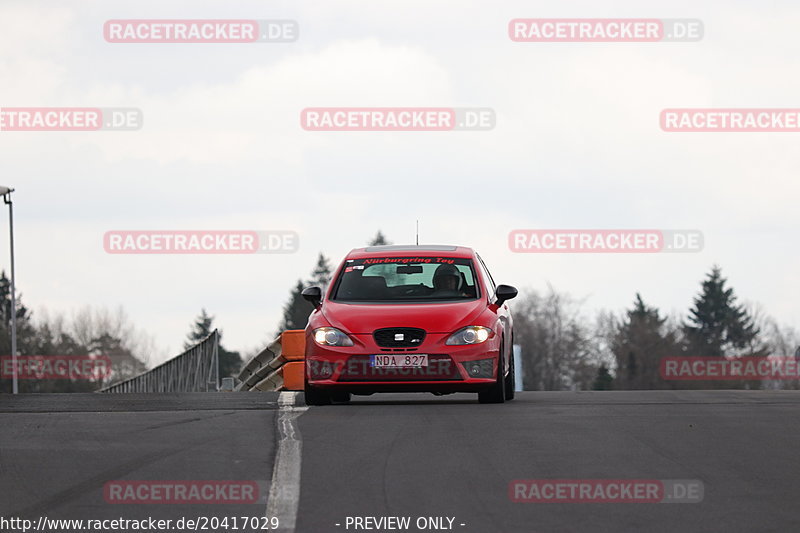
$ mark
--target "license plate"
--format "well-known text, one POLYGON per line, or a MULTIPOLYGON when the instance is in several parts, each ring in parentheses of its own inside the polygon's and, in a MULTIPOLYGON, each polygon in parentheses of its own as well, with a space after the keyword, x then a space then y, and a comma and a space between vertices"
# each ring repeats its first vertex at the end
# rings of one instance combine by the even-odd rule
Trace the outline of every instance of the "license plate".
POLYGON ((377 368, 407 368, 428 367, 428 354, 377 354, 370 356, 370 366, 377 368))

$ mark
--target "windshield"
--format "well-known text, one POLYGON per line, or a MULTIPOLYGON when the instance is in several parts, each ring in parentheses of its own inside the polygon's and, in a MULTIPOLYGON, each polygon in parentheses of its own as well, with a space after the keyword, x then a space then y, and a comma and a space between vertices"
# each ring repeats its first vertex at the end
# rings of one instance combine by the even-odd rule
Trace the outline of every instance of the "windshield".
POLYGON ((428 257, 378 257, 364 259, 348 260, 336 283, 332 299, 336 301, 352 301, 357 302, 376 301, 465 300, 474 299, 479 296, 472 260, 463 258, 428 257))

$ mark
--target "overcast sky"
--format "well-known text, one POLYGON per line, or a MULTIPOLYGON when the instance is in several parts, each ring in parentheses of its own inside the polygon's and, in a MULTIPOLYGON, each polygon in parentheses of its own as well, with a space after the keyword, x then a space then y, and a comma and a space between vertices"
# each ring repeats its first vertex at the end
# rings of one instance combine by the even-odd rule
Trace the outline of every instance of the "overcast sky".
MULTIPOLYGON (((587 309, 623 310, 639 290, 646 302, 668 312, 685 313, 710 267, 718 263, 741 299, 759 303, 781 322, 799 328, 800 133, 666 133, 658 127, 661 109, 683 107, 800 107, 800 7, 792 2, 643 2, 299 1, 60 1, 4 0, 0 6, 0 107, 31 106, 136 107, 143 111, 144 127, 137 131, 61 132, 0 132, 0 184, 14 187, 18 288, 31 309, 69 312, 84 305, 125 308, 137 327, 152 334, 161 350, 176 353, 201 306, 217 317, 229 349, 249 350, 263 343, 276 328, 291 286, 309 274, 320 251, 337 264, 349 249, 362 246, 380 229, 395 243, 413 242, 415 220, 419 219, 421 243, 461 243, 481 252, 496 280, 523 288, 555 288, 585 299, 587 309), (601 228, 698 229, 705 235, 704 251, 686 254, 514 254, 507 248, 508 231, 521 228, 601 228), (200 229, 295 230, 301 239, 299 252, 286 255, 110 255, 103 250, 103 233, 123 229, 200 229), (511 18, 696 18, 704 21, 704 38, 697 43, 517 43, 510 40, 506 29, 511 18), (300 25, 300 39, 288 44, 111 44, 103 39, 103 23, 110 19, 293 19, 300 25), (299 117, 304 107, 489 107, 496 111, 496 127, 490 131, 402 132, 311 132, 301 129, 299 117)), ((8 267, 5 214, 0 229, 0 266, 8 267)))

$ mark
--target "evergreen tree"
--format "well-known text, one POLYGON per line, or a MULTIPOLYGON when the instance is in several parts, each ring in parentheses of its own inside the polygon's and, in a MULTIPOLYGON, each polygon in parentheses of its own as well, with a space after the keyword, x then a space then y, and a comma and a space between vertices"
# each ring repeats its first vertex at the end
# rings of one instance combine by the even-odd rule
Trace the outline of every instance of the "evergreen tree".
MULTIPOLYGON (((11 356, 12 311, 11 290, 11 283, 3 270, 0 274, 0 356, 11 356)), ((31 314, 22 302, 21 296, 17 290, 16 299, 17 343, 17 355, 35 355, 36 345, 35 329, 31 320, 31 314)), ((19 392, 39 392, 39 382, 32 380, 18 380, 19 392)), ((12 378, 4 379, 0 378, 0 392, 12 392, 12 378)))
POLYGON ((311 278, 309 281, 309 286, 316 286, 320 288, 324 294, 326 289, 331 281, 332 271, 329 260, 321 253, 320 253, 315 267, 312 272, 311 278))
POLYGON ((393 243, 389 242, 379 229, 377 233, 373 239, 367 245, 372 246, 389 245, 393 243))
POLYGON ((219 333, 220 344, 218 345, 219 375, 220 379, 224 377, 235 377, 240 372, 243 362, 240 352, 236 351, 229 351, 225 349, 221 343, 222 335, 221 330, 219 333))
MULTIPOLYGON (((77 379, 48 380, 40 381, 31 381, 28 385, 30 392, 92 392, 109 383, 108 379, 104 380, 101 374, 97 380, 77 379)), ((44 355, 89 355, 89 348, 79 343, 71 336, 64 332, 62 332, 53 338, 54 341, 50 350, 46 352, 41 351, 37 353, 44 355)), ((37 337, 41 336, 41 328, 38 328, 37 337)), ((112 372, 114 369, 114 363, 112 359, 112 372)))
POLYGON ((204 307, 192 326, 192 329, 189 333, 184 343, 184 350, 187 350, 200 342, 211 334, 214 328, 212 326, 214 318, 207 313, 204 307))
MULTIPOLYGON (((218 329, 218 339, 219 378, 228 377, 237 375, 241 368, 243 362, 239 351, 227 351, 222 344, 222 331, 218 329)), ((213 326, 214 317, 208 314, 205 309, 201 309, 201 312, 195 321, 184 345, 187 350, 201 341, 211 334, 215 328, 213 326)))
MULTIPOLYGON (((3 270, 0 274, 0 355, 11 355, 12 303, 11 294, 11 283, 3 270)), ((34 337, 34 329, 31 319, 31 314, 22 302, 22 298, 18 290, 16 296, 17 346, 18 354, 32 354, 29 349, 35 344, 34 337)))
POLYGON ((614 379, 611 375, 607 367, 603 364, 598 368, 597 376, 592 386, 592 390, 611 390, 614 379))
MULTIPOLYGON (((131 329, 126 324, 123 317, 116 321, 104 313, 93 314, 90 309, 74 318, 67 330, 63 318, 48 321, 46 311, 43 319, 34 323, 28 310, 22 302, 21 296, 17 293, 16 304, 17 326, 17 351, 19 356, 81 356, 104 355, 112 359, 112 379, 116 380, 133 376, 145 370, 145 365, 133 352, 135 344, 131 329)), ((108 383, 109 379, 98 376, 97 380, 81 377, 73 379, 19 379, 19 391, 24 393, 31 392, 41 393, 64 392, 91 392, 108 383)), ((0 355, 8 357, 11 353, 11 295, 10 280, 0 271, 0 355)), ((11 392, 12 379, 0 379, 0 392, 11 392)))
MULTIPOLYGON (((17 329, 17 350, 19 356, 56 356, 89 355, 89 348, 81 343, 64 331, 55 331, 46 321, 39 325, 34 324, 30 313, 22 302, 22 299, 18 292, 16 299, 17 329)), ((86 392, 94 391, 101 386, 101 382, 77 378, 79 379, 20 379, 18 384, 20 393, 86 392)), ((0 355, 7 356, 11 355, 11 300, 10 281, 3 271, 0 275, 0 355)), ((0 392, 12 392, 12 379, 0 379, 0 392)))
POLYGON ((673 385, 660 379, 659 367, 661 358, 679 356, 681 352, 676 333, 666 326, 666 318, 660 316, 658 309, 646 305, 638 292, 632 309, 626 311, 626 317, 618 326, 611 342, 611 350, 617 362, 616 389, 656 389, 668 388, 673 385))
POLYGON ((286 330, 299 329, 304 329, 308 322, 309 315, 313 310, 313 306, 302 297, 302 293, 304 286, 302 280, 298 280, 295 286, 290 293, 290 297, 283 309, 283 318, 279 328, 279 332, 286 330))
POLYGON ((720 357, 739 355, 762 355, 762 350, 756 347, 758 343, 759 330, 755 325, 753 320, 743 306, 737 304, 733 289, 726 287, 727 280, 722 277, 720 267, 714 266, 703 282, 701 292, 694 300, 694 305, 686 322, 684 322, 683 329, 687 341, 688 355, 720 357))
POLYGON ((137 376, 147 370, 146 365, 133 355, 130 349, 125 346, 123 340, 106 332, 92 340, 88 348, 91 355, 108 357, 111 362, 111 374, 103 385, 114 383, 137 376))
POLYGON ((313 306, 302 297, 302 292, 305 287, 319 287, 324 295, 331 281, 332 275, 332 270, 329 260, 321 252, 318 256, 317 262, 306 285, 299 279, 293 289, 291 289, 289 298, 283 308, 283 316, 276 335, 285 330, 294 329, 304 329, 307 325, 309 316, 313 310, 313 306))

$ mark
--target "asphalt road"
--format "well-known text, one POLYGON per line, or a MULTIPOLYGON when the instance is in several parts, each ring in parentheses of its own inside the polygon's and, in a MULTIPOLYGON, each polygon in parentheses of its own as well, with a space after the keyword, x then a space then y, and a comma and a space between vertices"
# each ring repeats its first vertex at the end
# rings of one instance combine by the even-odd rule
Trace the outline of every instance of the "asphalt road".
POLYGON ((310 409, 298 422, 304 441, 301 497, 298 516, 298 531, 333 531, 350 516, 455 516, 456 531, 560 532, 681 531, 800 531, 800 394, 795 392, 725 391, 640 392, 545 392, 520 394, 515 401, 502 405, 479 405, 469 396, 438 399, 428 396, 366 397, 349 405, 310 409), (511 481, 521 479, 691 479, 703 482, 703 502, 682 504, 644 503, 512 503, 507 490, 511 481))
MULTIPOLYGON (((38 517, 64 519, 141 519, 149 517, 177 520, 182 517, 219 516, 263 516, 272 467, 277 393, 247 394, 131 394, 123 395, 77 394, 0 396, 0 517, 24 517, 38 523, 38 517), (107 503, 104 493, 106 483, 120 480, 207 480, 254 481, 259 488, 257 504, 237 504, 191 505, 107 503)), ((10 528, 0 525, 0 531, 14 531, 10 528)))
MULTIPOLYGON (((479 405, 473 395, 435 396, 422 394, 356 397, 351 404, 297 409, 289 433, 301 442, 296 528, 298 532, 385 531, 435 531, 417 528, 417 520, 437 517, 455 532, 668 532, 720 531, 733 532, 800 531, 800 393, 791 391, 645 391, 641 392, 530 392, 505 405, 479 405), (513 480, 692 480, 703 485, 702 501, 693 503, 513 503, 508 490, 513 480), (366 518, 409 517, 408 529, 355 529, 353 521, 376 526, 366 518)), ((265 515, 264 500, 248 505, 111 505, 104 501, 102 487, 110 480, 263 480, 268 491, 278 450, 288 426, 282 427, 274 393, 222 393, 213 395, 92 395, 0 397, 0 516, 107 517, 265 515)))

